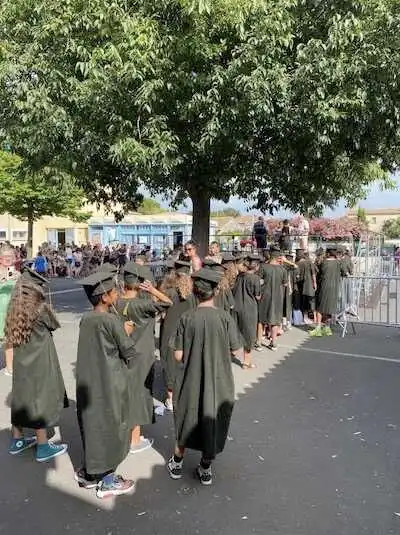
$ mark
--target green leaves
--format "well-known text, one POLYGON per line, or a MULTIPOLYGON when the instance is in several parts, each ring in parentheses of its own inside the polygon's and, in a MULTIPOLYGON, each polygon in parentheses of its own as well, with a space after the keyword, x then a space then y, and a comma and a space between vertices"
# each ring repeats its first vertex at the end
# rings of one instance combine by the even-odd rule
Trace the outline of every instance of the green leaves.
POLYGON ((226 200, 234 193, 251 200, 262 210, 273 210, 280 206, 295 211, 334 205, 340 197, 350 203, 363 196, 372 180, 385 180, 398 165, 400 140, 400 88, 397 74, 400 68, 400 16, 396 2, 388 0, 333 0, 329 2, 286 0, 132 0, 128 2, 100 0, 68 0, 61 5, 57 0, 3 0, 0 9, 0 136, 23 160, 23 169, 37 174, 45 165, 72 176, 90 199, 101 203, 122 202, 127 210, 140 200, 139 187, 144 185, 154 193, 162 193, 176 200, 200 195, 226 200))

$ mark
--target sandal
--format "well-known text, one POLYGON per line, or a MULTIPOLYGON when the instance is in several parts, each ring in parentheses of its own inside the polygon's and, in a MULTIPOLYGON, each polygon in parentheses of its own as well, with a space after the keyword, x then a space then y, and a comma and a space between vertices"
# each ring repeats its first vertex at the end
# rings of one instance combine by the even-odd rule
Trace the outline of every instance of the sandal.
POLYGON ((256 368, 256 365, 253 363, 247 363, 243 362, 242 364, 242 368, 243 370, 254 369, 256 368))

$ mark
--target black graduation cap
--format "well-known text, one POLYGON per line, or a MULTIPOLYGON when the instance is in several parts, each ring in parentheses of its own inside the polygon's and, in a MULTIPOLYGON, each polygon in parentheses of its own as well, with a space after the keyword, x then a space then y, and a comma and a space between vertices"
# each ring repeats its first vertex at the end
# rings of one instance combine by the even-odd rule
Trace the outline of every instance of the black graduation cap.
POLYGON ((134 262, 130 262, 125 265, 123 275, 125 282, 129 284, 133 284, 139 281, 143 281, 147 279, 151 276, 147 267, 141 265, 134 262))
POLYGON ((251 261, 261 261, 261 259, 259 255, 257 254, 251 253, 247 255, 246 258, 247 259, 251 261))
POLYGON ((192 274, 192 278, 194 279, 198 279, 214 284, 212 285, 217 285, 221 281, 222 275, 223 274, 219 271, 215 271, 214 269, 206 268, 201 268, 201 269, 192 274))
POLYGON ((116 275, 118 271, 118 268, 114 265, 108 262, 105 263, 104 263, 100 266, 99 270, 106 272, 112 273, 112 274, 116 275))
POLYGON ((233 256, 230 252, 224 252, 222 255, 222 264, 236 261, 238 258, 233 256))
POLYGON ((28 267, 24 265, 21 275, 22 279, 26 281, 41 287, 45 286, 48 282, 47 279, 28 267))
POLYGON ((178 261, 175 261, 175 270, 177 273, 186 274, 190 274, 191 264, 192 263, 180 260, 176 260, 178 261))
POLYGON ((175 261, 170 259, 169 258, 166 262, 166 269, 169 271, 171 271, 175 269, 175 261))
POLYGON ((217 262, 211 259, 205 259, 203 263, 203 267, 207 269, 222 273, 227 269, 226 265, 224 266, 217 262))
POLYGON ((278 249, 275 248, 271 250, 270 254, 271 258, 276 258, 274 259, 281 257, 283 253, 278 249))
POLYGON ((93 273, 87 277, 81 280, 80 283, 83 286, 86 293, 89 297, 94 296, 99 296, 103 295, 107 293, 115 287, 115 280, 114 275, 110 272, 98 270, 93 273))

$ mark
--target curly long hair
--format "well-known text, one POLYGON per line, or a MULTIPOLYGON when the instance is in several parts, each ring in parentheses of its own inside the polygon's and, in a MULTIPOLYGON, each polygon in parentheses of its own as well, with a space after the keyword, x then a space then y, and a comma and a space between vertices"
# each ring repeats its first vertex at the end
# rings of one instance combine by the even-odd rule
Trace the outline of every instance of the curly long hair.
POLYGON ((225 278, 227 279, 229 286, 231 290, 234 288, 236 280, 238 274, 238 270, 236 264, 232 262, 227 265, 227 269, 225 271, 225 278))
MULTIPOLYGON (((218 295, 225 292, 229 289, 231 289, 231 285, 230 280, 229 280, 227 271, 225 271, 215 291, 215 295, 218 295)), ((236 276, 235 279, 236 281, 236 276)))
POLYGON ((177 273, 176 280, 176 289, 179 295, 182 299, 187 299, 192 292, 193 292, 193 281, 190 275, 177 273))
POLYGON ((169 272, 163 278, 159 287, 159 291, 160 291, 165 294, 168 290, 176 288, 176 282, 178 277, 175 271, 173 270, 169 272))
POLYGON ((14 289, 7 311, 5 326, 5 339, 8 344, 17 347, 27 343, 29 341, 34 325, 40 314, 45 306, 45 297, 43 292, 40 287, 21 279, 17 283, 14 289))

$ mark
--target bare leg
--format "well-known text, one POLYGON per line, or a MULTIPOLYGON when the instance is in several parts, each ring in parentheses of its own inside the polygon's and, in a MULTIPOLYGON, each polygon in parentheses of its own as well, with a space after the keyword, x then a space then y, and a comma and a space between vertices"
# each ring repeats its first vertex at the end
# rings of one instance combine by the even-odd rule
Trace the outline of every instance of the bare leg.
POLYGON ((276 343, 276 341, 278 337, 278 334, 279 326, 271 325, 270 328, 271 338, 271 342, 274 346, 276 343))
POLYGON ((4 352, 5 358, 6 370, 10 373, 12 373, 13 367, 13 347, 10 345, 6 343, 4 346, 4 352))
POLYGON ((43 445, 48 443, 47 429, 38 429, 34 432, 36 433, 37 441, 38 445, 43 445))
POLYGON ((136 446, 140 444, 141 429, 140 426, 136 426, 132 429, 131 438, 131 444, 132 446, 136 446))
POLYGON ((12 426, 12 438, 15 439, 20 439, 24 436, 22 428, 16 427, 17 426, 12 426))
POLYGON ((257 326, 257 342, 260 346, 262 341, 264 328, 262 323, 258 323, 257 326))

